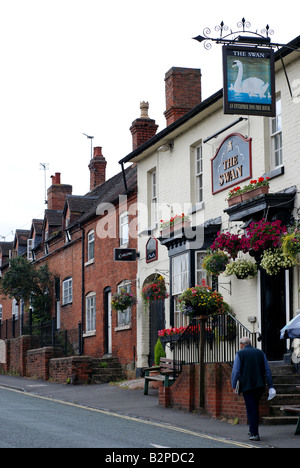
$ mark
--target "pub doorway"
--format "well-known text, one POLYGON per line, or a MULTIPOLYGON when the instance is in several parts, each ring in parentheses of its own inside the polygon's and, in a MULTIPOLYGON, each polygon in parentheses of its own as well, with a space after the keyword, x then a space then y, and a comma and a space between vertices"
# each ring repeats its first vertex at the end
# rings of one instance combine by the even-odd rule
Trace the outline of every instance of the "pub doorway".
POLYGON ((155 358, 154 349, 158 339, 158 331, 165 328, 165 300, 156 300, 158 301, 151 302, 149 306, 149 321, 150 319, 149 327, 150 331, 149 356, 149 366, 153 366, 155 363, 155 358))
POLYGON ((262 341, 262 348, 266 355, 269 361, 275 361, 282 360, 286 350, 286 341, 280 339, 280 331, 285 325, 290 317, 291 295, 291 271, 287 270, 282 270, 277 275, 269 276, 264 269, 260 269, 261 293, 261 319, 262 341))

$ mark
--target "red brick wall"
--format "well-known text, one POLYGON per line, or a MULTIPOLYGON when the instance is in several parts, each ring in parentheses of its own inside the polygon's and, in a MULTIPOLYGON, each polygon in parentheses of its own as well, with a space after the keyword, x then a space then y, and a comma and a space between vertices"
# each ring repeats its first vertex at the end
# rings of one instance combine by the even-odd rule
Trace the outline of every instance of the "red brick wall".
POLYGON ((44 380, 49 380, 49 364, 50 360, 57 356, 57 350, 52 347, 44 347, 46 348, 41 348, 28 351, 26 355, 26 376, 32 378, 36 378, 44 380))
MULTIPOLYGON (((247 419, 243 396, 241 395, 236 395, 231 388, 231 367, 227 364, 205 364, 205 394, 204 398, 205 402, 204 411, 213 418, 225 417, 226 418, 238 418, 240 423, 247 424, 247 419)), ((168 389, 160 388, 160 405, 167 406, 188 411, 199 410, 199 365, 192 365, 190 366, 184 366, 182 373, 172 386, 168 389)), ((260 409, 260 416, 266 416, 270 414, 270 409, 266 398, 262 398, 260 409)))
POLYGON ((91 369, 91 358, 84 356, 75 356, 71 357, 52 359, 49 363, 49 379, 55 382, 60 383, 72 383, 83 384, 90 383, 92 370, 91 369))

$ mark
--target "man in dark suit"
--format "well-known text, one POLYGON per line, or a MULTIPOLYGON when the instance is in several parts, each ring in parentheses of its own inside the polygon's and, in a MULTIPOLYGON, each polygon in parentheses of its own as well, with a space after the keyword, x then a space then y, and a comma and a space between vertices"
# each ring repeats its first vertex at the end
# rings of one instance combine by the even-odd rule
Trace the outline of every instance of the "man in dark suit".
POLYGON ((240 346, 241 350, 237 352, 234 363, 231 379, 233 389, 237 390, 238 386, 238 393, 243 393, 249 425, 249 430, 250 440, 256 441, 260 440, 258 428, 259 426, 259 402, 265 390, 265 382, 266 378, 269 389, 273 387, 271 371, 265 355, 262 351, 252 347, 250 338, 244 337, 240 341, 240 346))

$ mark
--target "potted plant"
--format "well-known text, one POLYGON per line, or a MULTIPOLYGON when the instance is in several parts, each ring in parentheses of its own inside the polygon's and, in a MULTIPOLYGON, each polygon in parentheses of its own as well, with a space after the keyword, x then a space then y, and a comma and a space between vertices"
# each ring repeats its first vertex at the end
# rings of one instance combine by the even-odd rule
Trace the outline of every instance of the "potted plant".
POLYGON ((203 262, 203 268, 209 273, 216 276, 220 275, 221 273, 225 271, 226 266, 229 262, 230 261, 230 257, 224 251, 220 250, 217 250, 212 252, 208 251, 207 255, 204 257, 203 262))
POLYGON ((296 262, 295 259, 284 254, 282 248, 278 248, 276 249, 269 249, 265 250, 262 256, 260 264, 261 268, 265 269, 268 275, 273 276, 279 273, 281 269, 287 269, 295 265, 296 262))
POLYGON ((213 290, 203 281, 202 286, 198 285, 194 287, 186 289, 179 297, 180 310, 185 314, 191 317, 207 316, 210 315, 224 313, 228 306, 224 301, 222 295, 218 292, 213 290))
POLYGON ((142 293, 141 293, 144 303, 148 303, 159 300, 163 300, 167 298, 168 296, 165 280, 164 280, 163 276, 157 276, 153 281, 153 282, 146 284, 142 290, 142 293))
POLYGON ((126 310, 130 307, 136 304, 136 298, 133 294, 128 292, 124 289, 121 289, 119 292, 114 294, 112 298, 112 306, 113 310, 118 311, 124 312, 126 310))
POLYGON ((234 261, 229 263, 228 263, 224 272, 225 276, 235 275, 238 279, 248 279, 253 278, 256 276, 257 272, 257 265, 253 261, 245 259, 238 259, 234 261))
POLYGON ((258 179, 254 179, 248 184, 243 187, 238 186, 229 191, 227 198, 229 207, 234 204, 242 202, 240 201, 245 201, 249 199, 269 192, 269 177, 263 178, 265 177, 259 177, 258 179))
POLYGON ((244 235, 240 236, 236 234, 232 234, 228 232, 224 233, 218 232, 217 237, 211 247, 211 250, 215 251, 216 250, 226 251, 232 259, 235 259, 240 251, 246 253, 248 250, 247 243, 244 235))
POLYGON ((189 216, 188 216, 183 213, 180 215, 176 215, 171 217, 170 220, 166 221, 161 220, 161 227, 160 225, 161 232, 161 236, 164 237, 169 236, 171 233, 181 229, 183 229, 190 226, 190 220, 189 216))

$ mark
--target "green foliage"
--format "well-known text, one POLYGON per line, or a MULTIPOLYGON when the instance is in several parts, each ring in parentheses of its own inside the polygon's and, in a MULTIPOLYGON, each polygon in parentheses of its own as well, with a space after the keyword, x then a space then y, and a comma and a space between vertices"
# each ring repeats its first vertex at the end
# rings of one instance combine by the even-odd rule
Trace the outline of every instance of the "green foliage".
POLYGON ((166 354, 163 347, 161 342, 159 338, 156 343, 154 351, 155 355, 155 365, 157 365, 157 367, 160 363, 160 358, 162 358, 166 357, 166 354))
POLYGON ((9 269, 2 279, 0 285, 0 293, 11 298, 16 300, 19 303, 22 299, 26 305, 30 302, 33 309, 33 323, 42 323, 50 319, 50 310, 53 287, 53 276, 49 269, 47 264, 39 268, 35 268, 35 266, 25 258, 21 256, 19 256, 11 260, 9 269))

